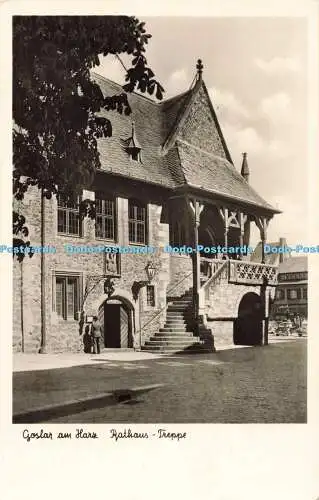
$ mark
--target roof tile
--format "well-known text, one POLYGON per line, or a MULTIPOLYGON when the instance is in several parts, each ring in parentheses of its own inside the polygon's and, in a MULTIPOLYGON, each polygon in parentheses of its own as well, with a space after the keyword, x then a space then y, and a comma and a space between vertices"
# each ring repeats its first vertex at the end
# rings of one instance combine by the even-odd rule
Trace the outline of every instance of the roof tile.
MULTIPOLYGON (((179 122, 184 113, 186 113, 193 93, 198 91, 198 85, 188 91, 175 97, 159 103, 134 92, 127 95, 132 111, 131 115, 127 116, 114 111, 107 112, 102 109, 101 114, 111 120, 113 131, 112 137, 98 139, 98 148, 100 153, 101 169, 106 172, 160 185, 173 189, 185 185, 200 188, 207 192, 215 193, 258 206, 270 211, 277 212, 252 189, 230 162, 225 159, 209 153, 178 139, 174 141, 168 151, 163 151, 163 146, 167 138, 179 122), (132 160, 122 146, 120 142, 131 137, 132 125, 133 120, 135 124, 136 137, 141 147, 141 162, 132 160)), ((93 72, 92 77, 97 81, 104 95, 115 95, 124 92, 121 86, 93 72)))

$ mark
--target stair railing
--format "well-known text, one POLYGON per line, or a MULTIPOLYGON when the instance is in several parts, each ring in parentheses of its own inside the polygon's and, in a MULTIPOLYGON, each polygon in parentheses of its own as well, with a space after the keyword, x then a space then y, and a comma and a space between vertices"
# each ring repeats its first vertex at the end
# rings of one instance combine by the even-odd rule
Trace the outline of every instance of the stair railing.
POLYGON ((209 298, 209 291, 212 285, 215 285, 217 280, 225 269, 228 268, 229 263, 228 259, 223 261, 219 261, 220 265, 217 269, 212 275, 202 286, 200 290, 201 294, 203 294, 205 298, 205 306, 206 304, 206 300, 210 299, 209 298))
MULTIPOLYGON (((149 320, 141 327, 141 331, 142 331, 154 321, 163 311, 167 309, 167 303, 165 306, 155 313, 153 317, 149 320)), ((169 292, 170 293, 174 290, 183 282, 193 274, 193 271, 190 272, 190 273, 186 275, 178 282, 166 292, 166 296, 169 296, 169 292)))

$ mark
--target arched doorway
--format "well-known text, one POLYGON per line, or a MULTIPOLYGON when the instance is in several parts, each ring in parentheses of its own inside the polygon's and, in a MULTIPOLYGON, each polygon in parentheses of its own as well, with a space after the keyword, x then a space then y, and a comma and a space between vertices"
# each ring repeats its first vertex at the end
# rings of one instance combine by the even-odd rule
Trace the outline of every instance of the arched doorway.
POLYGON ((99 320, 102 326, 103 334, 103 340, 102 344, 106 348, 133 348, 133 318, 132 309, 128 303, 119 297, 113 297, 108 299, 100 306, 98 314, 99 320))
POLYGON ((262 308, 262 304, 260 296, 250 291, 243 296, 240 302, 238 310, 238 317, 234 323, 234 345, 262 345, 262 321, 263 317, 262 308))

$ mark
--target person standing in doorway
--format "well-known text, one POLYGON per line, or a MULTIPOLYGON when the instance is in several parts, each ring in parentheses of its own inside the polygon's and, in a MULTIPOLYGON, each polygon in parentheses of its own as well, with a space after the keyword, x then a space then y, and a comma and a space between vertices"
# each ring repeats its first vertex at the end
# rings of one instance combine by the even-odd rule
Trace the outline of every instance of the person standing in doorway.
POLYGON ((93 353, 96 354, 100 354, 100 341, 102 334, 102 328, 97 316, 95 316, 94 315, 91 329, 91 333, 93 342, 93 353))

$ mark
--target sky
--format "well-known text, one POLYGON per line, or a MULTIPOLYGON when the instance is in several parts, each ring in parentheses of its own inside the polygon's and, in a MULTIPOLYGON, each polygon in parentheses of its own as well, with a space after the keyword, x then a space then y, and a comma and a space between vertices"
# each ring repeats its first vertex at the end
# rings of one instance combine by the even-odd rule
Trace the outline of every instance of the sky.
MULTIPOLYGON (((203 18, 185 17, 153 17, 140 19, 146 22, 146 29, 152 35, 146 54, 148 63, 165 89, 165 99, 188 89, 194 77, 197 58, 201 58, 204 66, 203 77, 236 168, 240 170, 243 152, 247 152, 250 171, 250 183, 264 199, 283 212, 270 221, 267 241, 278 241, 279 237, 285 237, 288 244, 313 244, 307 240, 307 187, 308 183, 307 166, 307 27, 305 18, 265 17, 256 18, 248 17, 207 17, 203 18)), ((93 70, 119 83, 124 83, 125 70, 114 56, 108 56, 93 70)), ((259 242, 259 231, 254 227, 252 234, 252 244, 259 242)), ((128 59, 124 57, 124 61, 129 67, 128 59)))

